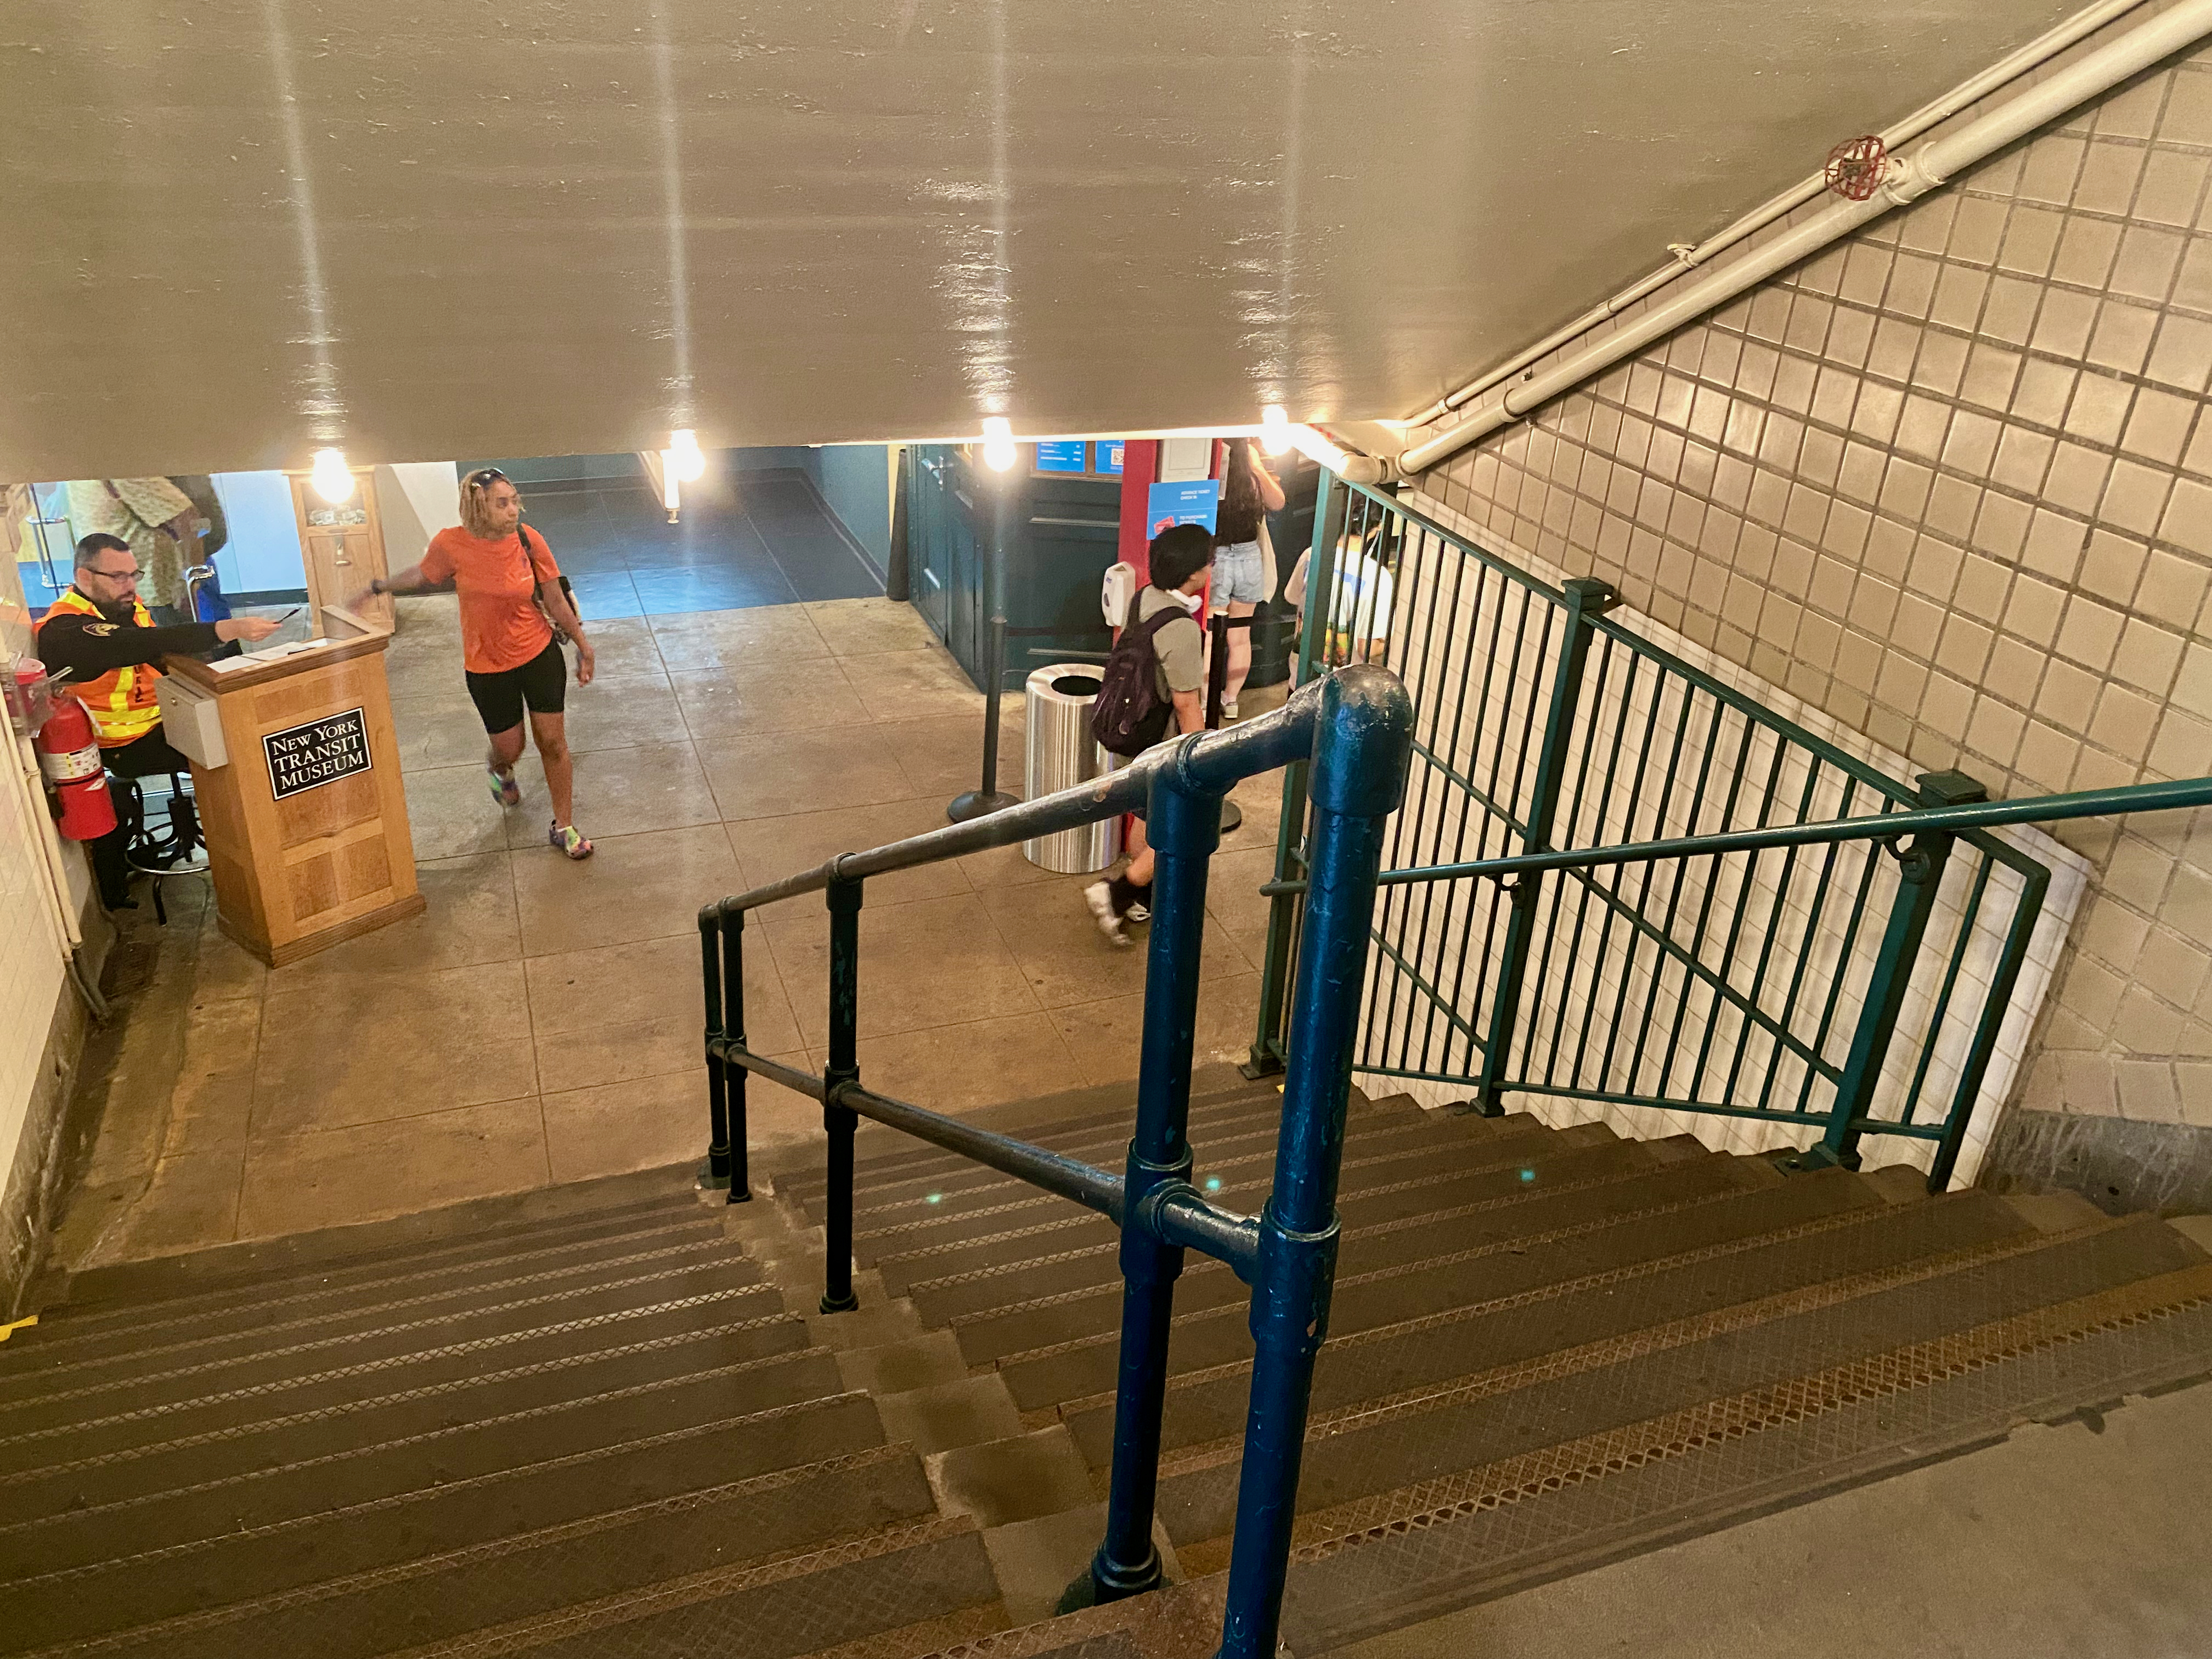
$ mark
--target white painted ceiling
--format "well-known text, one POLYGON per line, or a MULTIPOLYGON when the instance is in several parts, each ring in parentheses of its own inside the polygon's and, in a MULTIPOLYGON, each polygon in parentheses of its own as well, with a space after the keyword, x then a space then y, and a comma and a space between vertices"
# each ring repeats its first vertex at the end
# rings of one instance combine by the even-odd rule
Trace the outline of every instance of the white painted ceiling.
POLYGON ((994 411, 1030 433, 1245 422, 1270 398, 1310 419, 1403 416, 1814 167, 1834 140, 1880 127, 2048 27, 2072 8, 2056 0, 1311 0, 1245 9, 1172 0, 12 0, 1 9, 0 479, 301 465, 313 445, 339 441, 355 461, 635 449, 690 423, 709 446, 973 432, 994 411))

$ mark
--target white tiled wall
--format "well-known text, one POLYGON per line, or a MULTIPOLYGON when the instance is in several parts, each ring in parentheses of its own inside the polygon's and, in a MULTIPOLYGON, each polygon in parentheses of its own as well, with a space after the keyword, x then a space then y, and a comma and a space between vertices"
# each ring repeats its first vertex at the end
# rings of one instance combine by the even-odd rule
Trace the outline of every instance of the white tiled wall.
MULTIPOLYGON (((2091 106, 1434 470, 1423 486, 1492 540, 1524 547, 1556 568, 1612 581, 1635 606, 1748 673, 1922 770, 1960 768, 2001 797, 2212 773, 2212 420, 2203 412, 2212 368, 2212 52, 2201 52, 2091 106)), ((2019 1098, 2041 1109, 2212 1125, 2212 812, 2077 822, 2056 831, 2087 862, 2079 924, 2055 967, 2057 994, 2033 1040, 2019 1098)))
MULTIPOLYGON (((27 747, 0 723, 0 1187, 4 1185, 22 1136, 34 1079, 62 986, 67 948, 55 913, 42 840, 50 831, 34 811, 43 812, 43 798, 21 776, 27 765, 34 765, 27 747)), ((29 647, 29 624, 9 541, 0 538, 0 665, 29 647)))

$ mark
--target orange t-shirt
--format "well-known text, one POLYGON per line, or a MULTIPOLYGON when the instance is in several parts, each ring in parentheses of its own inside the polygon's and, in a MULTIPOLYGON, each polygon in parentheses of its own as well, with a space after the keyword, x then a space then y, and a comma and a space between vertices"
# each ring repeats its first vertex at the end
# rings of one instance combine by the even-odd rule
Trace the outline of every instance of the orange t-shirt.
POLYGON ((521 667, 540 655, 552 638, 551 629, 533 600, 538 583, 557 584, 560 571, 544 538, 526 528, 516 537, 487 542, 461 526, 442 529, 431 540, 419 567, 425 580, 440 583, 453 578, 459 592, 465 669, 474 673, 495 673, 521 667))

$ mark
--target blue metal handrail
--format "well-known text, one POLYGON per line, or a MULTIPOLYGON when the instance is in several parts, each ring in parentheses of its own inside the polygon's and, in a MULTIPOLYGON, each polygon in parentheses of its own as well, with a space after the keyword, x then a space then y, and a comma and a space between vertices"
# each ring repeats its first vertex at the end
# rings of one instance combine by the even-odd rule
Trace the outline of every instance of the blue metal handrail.
POLYGON ((1273 1659, 1315 1358, 1325 1337, 1337 1250, 1336 1194, 1352 1056, 1386 825, 1401 802, 1411 757, 1412 702, 1396 677, 1363 666, 1307 686, 1276 712, 1233 729, 1192 733, 1093 783, 876 849, 841 854, 811 870, 703 907, 699 912, 710 1120, 708 1178, 726 1184, 730 1203, 750 1198, 745 1149, 745 1078, 756 1073, 822 1102, 829 1146, 824 1313, 857 1307, 852 1275, 853 1138, 861 1115, 955 1152, 1107 1215, 1121 1227, 1124 1289, 1114 1447, 1104 1535, 1079 1599, 1109 1601, 1158 1587, 1162 1566, 1152 1538, 1174 1285, 1188 1249, 1224 1261, 1249 1285, 1255 1356, 1220 1653, 1232 1659, 1273 1659), (870 877, 1080 826, 1141 810, 1156 859, 1134 1130, 1121 1175, 881 1095, 860 1085, 857 1054, 859 923, 864 881, 870 877), (1194 1188, 1187 1128, 1208 861, 1218 842, 1224 797, 1237 781, 1295 763, 1311 776, 1304 913, 1289 1023, 1292 1039, 1272 1191, 1260 1217, 1244 1217, 1210 1202, 1194 1188), (751 1053, 745 1043, 742 941, 746 915, 763 905, 822 890, 830 915, 830 1030, 825 1069, 818 1078, 751 1053))

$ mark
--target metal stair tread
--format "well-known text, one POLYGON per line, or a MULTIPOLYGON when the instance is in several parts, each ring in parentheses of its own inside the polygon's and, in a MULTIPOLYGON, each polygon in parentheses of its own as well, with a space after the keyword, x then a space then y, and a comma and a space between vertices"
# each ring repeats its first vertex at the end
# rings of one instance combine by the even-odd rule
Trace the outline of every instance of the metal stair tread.
MULTIPOLYGON (((604 1659, 610 1651, 673 1658, 726 1650, 732 1631, 744 1632, 744 1659, 880 1659, 985 1635, 1006 1625, 993 1567, 972 1519, 958 1516, 888 1528, 825 1548, 750 1565, 714 1569, 412 1650, 404 1659, 462 1659, 490 1651, 550 1659, 604 1659)), ((295 1659, 272 1651, 265 1659, 295 1659)))
MULTIPOLYGON (((1968 1192, 1900 1210, 1881 1205, 1847 1208, 1784 1229, 1663 1255, 1596 1274, 1362 1330, 1332 1329, 1314 1373, 1313 1410, 1325 1413, 1596 1341, 1660 1326, 1717 1307, 1733 1306, 1892 1262, 1917 1260, 1979 1242, 2037 1236, 2009 1207, 1987 1194, 1968 1192)), ((1248 1340, 1242 1352, 1207 1367, 1188 1366, 1170 1377, 1161 1443, 1166 1451, 1229 1438, 1242 1425, 1250 1358, 1248 1340)), ((1102 1403, 1095 1393, 1062 1404, 1062 1414, 1088 1461, 1098 1445, 1102 1403)))
POLYGON ((675 1415, 687 1401, 694 1416, 767 1408, 795 1398, 825 1399, 844 1389, 834 1356, 823 1349, 796 1346, 763 1354, 733 1352, 723 1332, 709 1328, 624 1346, 581 1351, 556 1361, 479 1372, 392 1395, 270 1416, 259 1413, 256 1399, 234 1402, 227 1420, 176 1438, 106 1445, 96 1437, 72 1459, 16 1473, 8 1480, 11 1506, 24 1520, 0 1528, 0 1540, 46 1518, 65 1517, 105 1505, 125 1509, 148 1492, 226 1488, 237 1481, 241 1461, 253 1475, 265 1470, 321 1468, 395 1446, 434 1450, 472 1429, 533 1419, 553 1420, 541 1432, 566 1429, 572 1445, 591 1443, 574 1425, 581 1417, 641 1401, 675 1415))
MULTIPOLYGON (((1309 1432, 1299 1496, 1301 1511, 1330 1509, 1540 1450, 1544 1447, 1686 1410, 1701 1401, 1785 1383, 1794 1377, 1931 1340, 1963 1325, 1978 1326, 2191 1265, 2154 1220, 2140 1226, 2110 1223, 2060 1237, 2034 1234, 1960 1249, 1885 1273, 1858 1274, 1808 1287, 1804 1306, 1647 1353, 1623 1353, 1610 1364, 1534 1378, 1520 1389, 1445 1389, 1387 1412, 1346 1413, 1309 1432)), ((1234 1503, 1237 1455, 1233 1448, 1188 1449, 1161 1472, 1161 1516, 1178 1546, 1224 1534, 1234 1503)))
POLYGON ((50 1376, 62 1385, 27 1397, 0 1400, 0 1444, 32 1431, 78 1419, 161 1407, 190 1399, 230 1394, 364 1366, 400 1364, 450 1346, 458 1321, 477 1346, 526 1340, 537 1331, 582 1320, 617 1319, 666 1307, 711 1304, 731 1322, 745 1323, 784 1314, 784 1299, 777 1287, 759 1284, 757 1267, 740 1258, 671 1274, 647 1270, 579 1292, 561 1286, 485 1307, 450 1312, 435 1307, 402 1309, 404 1317, 333 1332, 318 1322, 255 1351, 177 1354, 170 1364, 137 1374, 114 1375, 112 1366, 88 1376, 73 1370, 50 1376))
POLYGON ((447 1424, 409 1438, 348 1446, 302 1462, 247 1468, 210 1482, 128 1493, 98 1507, 77 1507, 0 1525, 0 1558, 36 1571, 6 1571, 0 1582, 45 1576, 124 1559, 137 1560, 204 1541, 275 1530, 383 1504, 436 1497, 463 1483, 520 1476, 550 1464, 621 1456, 637 1445, 740 1425, 753 1438, 733 1444, 728 1473, 740 1477, 879 1445, 885 1438, 871 1397, 860 1390, 807 1395, 733 1413, 727 1377, 696 1383, 657 1386, 447 1424))
POLYGON ((1704 1432, 1609 1435, 1581 1452, 1564 1446, 1547 1468, 1464 1481, 1466 1497, 1372 1526, 1333 1528, 1330 1516, 1304 1516, 1291 1565, 1285 1637, 1300 1651, 1327 1651, 1548 1578, 1914 1465, 2002 1439, 2021 1424, 2071 1417, 2083 1402, 2149 1393, 2212 1376, 2212 1298, 2188 1293, 2202 1267, 2127 1285, 2026 1323, 2077 1328, 2034 1332, 2011 1346, 1948 1339, 1933 1347, 1957 1355, 1948 1366, 1890 1365, 1844 1389, 1807 1389, 1804 1406, 1772 1413, 1714 1412, 1704 1432))
MULTIPOLYGON (((240 1415, 298 1415, 464 1382, 487 1370, 562 1365, 598 1350, 695 1340, 719 1344, 728 1350, 725 1358, 755 1358, 808 1346, 804 1322, 780 1310, 738 1324, 717 1319, 718 1304, 691 1302, 642 1307, 483 1338, 467 1337, 439 1346, 318 1372, 282 1375, 221 1395, 192 1396, 99 1416, 70 1419, 0 1438, 0 1470, 9 1474, 80 1459, 95 1450, 108 1452, 182 1437, 233 1424, 240 1415), (600 1340, 580 1347, 578 1338, 585 1331, 599 1332, 600 1340)), ((759 1296, 756 1286, 741 1293, 759 1296)))
MULTIPOLYGON (((153 1340, 124 1347, 118 1332, 82 1352, 62 1348, 43 1356, 48 1363, 0 1370, 0 1404, 95 1378, 103 1368, 169 1366, 220 1353, 225 1344, 301 1340, 315 1334, 339 1335, 405 1317, 457 1317, 495 1308, 523 1292, 583 1296, 653 1276, 658 1283, 708 1270, 736 1282, 758 1282, 759 1267, 719 1233, 608 1257, 600 1249, 582 1259, 546 1263, 529 1253, 479 1265, 465 1283, 379 1281, 313 1297, 337 1305, 318 1309, 299 1299, 262 1305, 244 1328, 228 1326, 153 1340)), ((185 1330, 210 1322, 195 1320, 185 1330)))
MULTIPOLYGON (((219 1581, 234 1600, 265 1595, 414 1559, 763 1475, 837 1462, 884 1447, 879 1424, 872 1437, 796 1456, 793 1411, 788 1408, 666 1429, 556 1458, 541 1458, 468 1475, 447 1476, 410 1490, 249 1525, 243 1516, 196 1537, 157 1542, 133 1527, 128 1553, 40 1571, 0 1583, 0 1628, 23 1630, 62 1616, 56 1608, 91 1599, 108 1629, 154 1621, 197 1609, 201 1583, 219 1581)), ((864 1395, 857 1397, 868 1419, 875 1417, 864 1395)))
MULTIPOLYGON (((1062 1294, 1076 1294, 1097 1285, 1121 1285, 1115 1247, 1108 1243, 1041 1258, 1000 1262, 958 1274, 913 1281, 906 1289, 926 1325, 947 1328, 965 1314, 1006 1310, 1020 1302, 1062 1294)), ((1633 1167, 1438 1210, 1355 1230, 1346 1234, 1346 1249, 1357 1241, 1362 1249, 1417 1238, 1423 1230, 1449 1229, 1455 1239, 1462 1231, 1454 1224, 1476 1214, 1487 1216, 1520 1206, 1531 1206, 1530 1213, 1565 1201, 1579 1201, 1581 1207, 1608 1208, 1615 1188, 1640 1190, 1645 1183, 1669 1184, 1672 1170, 1692 1166, 1685 1164, 1633 1167)), ((1768 1170, 1769 1166, 1716 1154, 1739 1169, 1768 1170)), ((1200 1262, 1186 1273, 1203 1271, 1211 1264, 1200 1262)))
MULTIPOLYGON (((163 1659, 234 1659, 259 1637, 274 1651, 317 1655, 318 1659, 362 1659, 550 1612, 580 1601, 646 1589, 669 1577, 801 1553, 931 1513, 933 1504, 920 1462, 904 1446, 886 1447, 612 1510, 508 1537, 469 1544, 285 1590, 228 1601, 216 1586, 201 1607, 117 1633, 106 1652, 160 1654, 163 1659)), ((52 1644, 74 1638, 51 1633, 41 1638, 52 1644)))
POLYGON ((94 1305, 125 1302, 139 1310, 179 1297, 274 1286, 289 1279, 417 1255, 427 1250, 477 1244, 495 1248, 525 1239, 595 1228, 619 1230, 686 1216, 700 1210, 689 1164, 497 1194, 392 1218, 209 1247, 179 1254, 91 1268, 69 1276, 63 1301, 89 1313, 94 1305))
MULTIPOLYGON (((1067 1200, 1016 1180, 979 1192, 975 1206, 969 1209, 921 1204, 899 1204, 886 1213, 856 1211, 854 1238, 856 1253, 872 1250, 884 1239, 926 1237, 956 1231, 971 1221, 1065 1206, 1067 1200)), ((1538 1137, 1532 1134, 1442 1141, 1427 1133, 1425 1126, 1417 1124, 1388 1128, 1346 1143, 1341 1167, 1346 1181, 1364 1177, 1376 1169, 1417 1161, 1474 1168, 1508 1160, 1538 1137)), ((1227 1157, 1200 1153, 1193 1173, 1195 1179, 1221 1179, 1225 1191, 1251 1190, 1257 1175, 1273 1176, 1276 1151, 1272 1139, 1240 1142, 1242 1149, 1227 1157)))
MULTIPOLYGON (((249 1275, 209 1288, 183 1291, 143 1302, 104 1298, 90 1302, 67 1299, 42 1307, 40 1325, 30 1331, 40 1346, 179 1322, 190 1322, 283 1302, 343 1293, 388 1282, 410 1282, 428 1275, 466 1274, 520 1257, 634 1248, 632 1241, 721 1237, 720 1216, 694 1203, 678 1211, 663 1204, 625 1218, 577 1219, 532 1227, 526 1231, 460 1236, 420 1246, 396 1245, 349 1260, 312 1265, 264 1279, 249 1275)), ((75 1298, 81 1279, 71 1279, 65 1289, 75 1298)))
MULTIPOLYGON (((883 1135, 902 1138, 914 1151, 905 1157, 889 1152, 855 1168, 855 1201, 908 1183, 969 1176, 1001 1179, 998 1173, 956 1153, 938 1151, 927 1143, 882 1126, 875 1126, 883 1135)), ((1133 1097, 1109 1116, 1092 1115, 1021 1131, 1018 1137, 1054 1150, 1073 1153, 1084 1147, 1126 1144, 1134 1109, 1133 1097)), ((1271 1087, 1266 1095, 1238 1091, 1192 1098, 1189 1121, 1194 1139, 1234 1126, 1276 1121, 1280 1102, 1271 1087)), ((817 1203, 826 1190, 826 1173, 817 1158, 779 1173, 775 1179, 778 1194, 817 1203)))
MULTIPOLYGON (((1402 1259, 1385 1250, 1372 1260, 1361 1246, 1375 1235, 1346 1234, 1339 1263, 1334 1301, 1363 1323, 1385 1302, 1407 1306, 1409 1317, 1455 1304, 1475 1290, 1495 1295, 1555 1278, 1576 1277, 1639 1258, 1643 1252, 1681 1247, 1686 1231, 1695 1243, 1758 1234, 1837 1208, 1870 1209, 1880 1201, 1844 1172, 1784 1188, 1745 1188, 1731 1179, 1733 1159, 1714 1154, 1705 1161, 1670 1164, 1651 1173, 1644 1205, 1534 1231, 1508 1208, 1485 1233, 1465 1228, 1461 1249, 1402 1259)), ((956 1320, 951 1326, 971 1365, 988 1364, 1007 1356, 1109 1331, 1119 1318, 1119 1285, 1109 1285, 956 1320), (1059 1328, 1050 1340, 1023 1341, 1024 1334, 1044 1334, 1059 1328)), ((1177 1316, 1246 1305, 1249 1293, 1225 1267, 1209 1261, 1186 1271, 1176 1285, 1177 1316)))
MULTIPOLYGON (((1348 1226, 1419 1208, 1424 1194, 1480 1182, 1498 1170, 1540 1164, 1546 1158, 1586 1161, 1595 1166, 1651 1166, 1650 1153, 1638 1143, 1618 1140, 1602 1126, 1579 1126, 1522 1142, 1520 1157, 1480 1165, 1473 1169, 1390 1180, 1389 1169, 1352 1170, 1342 1186, 1340 1208, 1348 1226)), ((941 1277, 1003 1260, 1009 1247, 1026 1249, 1038 1243, 1048 1255, 1115 1233, 1110 1222, 1063 1202, 1055 1210, 1017 1212, 1029 1224, 875 1255, 869 1261, 894 1295, 903 1295, 907 1285, 920 1279, 941 1277)), ((1208 1192, 1208 1196, 1233 1208, 1238 1200, 1249 1200, 1255 1209, 1272 1185, 1272 1165, 1250 1179, 1208 1192)))

